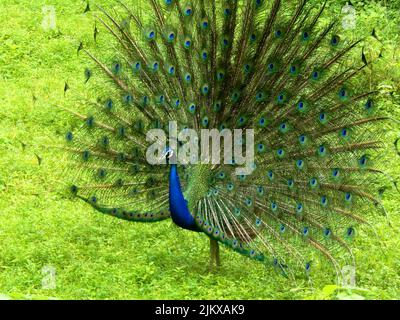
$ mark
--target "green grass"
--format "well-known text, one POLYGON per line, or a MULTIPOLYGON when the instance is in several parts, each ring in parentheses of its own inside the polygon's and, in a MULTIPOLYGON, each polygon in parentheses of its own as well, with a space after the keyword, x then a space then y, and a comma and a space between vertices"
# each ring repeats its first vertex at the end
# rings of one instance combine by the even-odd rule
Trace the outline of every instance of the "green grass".
MULTIPOLYGON (((361 230, 355 242, 354 252, 357 260, 357 288, 351 290, 335 287, 332 278, 316 273, 311 282, 303 279, 293 282, 260 265, 222 248, 223 267, 217 272, 208 272, 208 241, 206 237, 181 230, 169 222, 152 225, 131 224, 100 215, 84 203, 71 200, 60 191, 61 179, 59 173, 64 167, 55 152, 41 147, 58 144, 68 122, 57 106, 64 104, 63 89, 66 80, 75 91, 83 90, 83 62, 76 55, 76 48, 81 39, 88 41, 92 38, 93 17, 82 14, 85 5, 80 1, 31 1, 23 4, 17 0, 2 0, 0 6, 0 73, 0 260, 0 298, 29 299, 53 298, 62 299, 341 299, 349 298, 395 299, 400 297, 400 211, 400 196, 391 189, 384 193, 383 202, 390 215, 392 227, 378 214, 373 222, 379 236, 374 238, 368 230, 361 230), (44 31, 41 27, 43 4, 54 5, 57 13, 57 31, 44 31), (57 271, 56 289, 46 290, 42 288, 43 266, 53 266, 57 271), (44 159, 40 166, 36 154, 44 159)), ((384 8, 377 5, 366 5, 363 10, 360 17, 371 17, 368 23, 361 20, 361 34, 368 34, 371 24, 375 24, 388 50, 384 55, 386 60, 377 67, 374 74, 381 83, 398 90, 399 71, 399 62, 393 50, 398 46, 398 36, 392 28, 397 24, 379 21, 386 14, 384 8)), ((387 100, 385 108, 399 118, 398 91, 392 100, 387 100)), ((399 179, 399 156, 387 171, 399 179)), ((391 133, 392 139, 399 131, 391 133)))

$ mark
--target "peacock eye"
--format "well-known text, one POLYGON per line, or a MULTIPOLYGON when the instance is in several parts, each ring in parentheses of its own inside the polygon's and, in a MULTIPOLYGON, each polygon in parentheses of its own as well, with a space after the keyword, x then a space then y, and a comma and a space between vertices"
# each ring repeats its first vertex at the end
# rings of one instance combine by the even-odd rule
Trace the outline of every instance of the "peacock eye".
POLYGON ((373 109, 374 104, 372 100, 370 99, 365 103, 364 108, 365 106, 365 110, 369 111, 369 110, 373 109))
POLYGON ((155 31, 149 31, 147 34, 147 38, 150 40, 153 40, 154 39, 156 35, 155 31))
POLYGON ((331 40, 331 45, 333 46, 337 46, 339 44, 340 38, 339 36, 335 35, 334 35, 331 40))
POLYGON ((66 135, 66 140, 70 142, 71 141, 73 140, 74 136, 72 132, 68 132, 66 135))
POLYGON ((354 235, 355 231, 353 227, 349 227, 346 232, 346 234, 348 237, 352 237, 354 235))
POLYGON ((338 169, 334 169, 332 174, 333 174, 334 177, 337 177, 339 174, 339 170, 338 169))

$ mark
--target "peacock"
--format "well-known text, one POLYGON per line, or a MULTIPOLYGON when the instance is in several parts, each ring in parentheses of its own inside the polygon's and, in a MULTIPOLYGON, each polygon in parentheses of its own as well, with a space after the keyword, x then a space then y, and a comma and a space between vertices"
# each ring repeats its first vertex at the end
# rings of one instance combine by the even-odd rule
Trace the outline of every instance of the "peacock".
POLYGON ((81 41, 77 54, 84 54, 89 66, 83 71, 88 94, 76 95, 71 107, 63 108, 72 116, 62 149, 72 165, 67 172, 73 176, 68 188, 72 196, 85 202, 100 213, 131 222, 153 223, 171 219, 177 227, 209 237, 210 244, 210 267, 220 266, 220 245, 252 260, 270 267, 285 276, 307 275, 328 265, 340 277, 343 266, 355 265, 352 244, 358 225, 370 225, 370 215, 383 210, 380 198, 375 193, 378 177, 384 174, 380 159, 383 146, 384 127, 389 117, 379 114, 375 97, 380 92, 362 82, 367 68, 371 63, 364 52, 363 39, 351 39, 345 31, 339 18, 326 16, 326 2, 270 0, 149 0, 143 3, 146 12, 118 1, 110 11, 98 5, 93 40, 98 43, 103 30, 106 44, 96 54, 81 41), (200 149, 210 150, 219 143, 218 157, 201 157, 200 149), (210 141, 205 133, 213 133, 216 139, 210 141))

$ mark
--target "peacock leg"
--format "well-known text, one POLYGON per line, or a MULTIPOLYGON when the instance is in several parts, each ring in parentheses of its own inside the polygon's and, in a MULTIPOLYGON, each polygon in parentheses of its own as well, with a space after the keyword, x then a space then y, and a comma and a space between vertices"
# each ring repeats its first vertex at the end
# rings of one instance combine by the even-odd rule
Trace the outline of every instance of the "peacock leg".
POLYGON ((212 239, 210 239, 210 268, 212 269, 214 265, 214 262, 217 267, 221 265, 220 260, 219 249, 219 245, 217 241, 212 239))
POLYGON ((220 257, 220 251, 219 244, 216 240, 215 242, 216 248, 215 252, 215 256, 216 266, 219 267, 221 266, 220 257))

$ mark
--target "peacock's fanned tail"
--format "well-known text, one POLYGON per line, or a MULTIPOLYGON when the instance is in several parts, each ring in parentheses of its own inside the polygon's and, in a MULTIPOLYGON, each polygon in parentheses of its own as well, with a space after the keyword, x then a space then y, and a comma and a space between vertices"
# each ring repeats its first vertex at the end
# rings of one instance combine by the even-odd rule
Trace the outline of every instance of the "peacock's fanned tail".
POLYGON ((368 223, 369 216, 381 202, 374 194, 376 177, 383 172, 379 164, 382 129, 387 117, 377 114, 374 99, 375 91, 363 85, 363 72, 368 63, 361 53, 360 40, 347 40, 339 20, 327 21, 323 5, 317 8, 312 1, 217 0, 197 0, 190 2, 174 0, 150 0, 143 4, 144 19, 138 10, 121 3, 113 14, 100 6, 95 32, 97 43, 110 47, 95 54, 83 44, 78 49, 93 61, 93 67, 85 69, 85 78, 90 94, 80 97, 69 110, 75 115, 74 129, 66 134, 67 145, 64 149, 72 156, 74 180, 71 192, 91 205, 100 212, 131 221, 158 221, 169 218, 168 165, 151 165, 146 161, 147 131, 156 128, 168 131, 170 121, 176 121, 179 129, 255 129, 255 158, 252 175, 235 175, 236 164, 215 164, 202 171, 196 164, 178 165, 178 171, 188 206, 199 230, 237 252, 260 262, 276 267, 285 274, 326 268, 319 261, 329 261, 338 274, 342 266, 355 264, 350 246, 358 225, 368 223))

